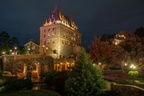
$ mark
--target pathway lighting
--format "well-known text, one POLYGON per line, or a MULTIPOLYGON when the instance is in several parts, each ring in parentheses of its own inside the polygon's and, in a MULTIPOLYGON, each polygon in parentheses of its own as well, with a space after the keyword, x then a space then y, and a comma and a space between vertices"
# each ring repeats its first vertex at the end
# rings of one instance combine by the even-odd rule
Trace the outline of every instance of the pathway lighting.
POLYGON ((131 63, 130 67, 132 70, 136 68, 136 66, 132 64, 131 63))
POLYGON ((17 47, 14 47, 15 55, 17 55, 17 47))
POLYGON ((2 52, 2 54, 5 54, 5 52, 2 52))
POLYGON ((126 66, 127 66, 127 63, 123 64, 126 66))
POLYGON ((101 62, 97 63, 100 65, 101 65, 101 62))
POLYGON ((17 50, 17 47, 14 47, 15 50, 17 50))
POLYGON ((137 72, 136 67, 134 64, 131 64, 130 67, 131 70, 127 73, 132 76, 132 81, 134 85, 135 76, 139 75, 138 74, 138 70, 137 72))
POLYGON ((12 49, 10 49, 10 52, 12 52, 12 49))

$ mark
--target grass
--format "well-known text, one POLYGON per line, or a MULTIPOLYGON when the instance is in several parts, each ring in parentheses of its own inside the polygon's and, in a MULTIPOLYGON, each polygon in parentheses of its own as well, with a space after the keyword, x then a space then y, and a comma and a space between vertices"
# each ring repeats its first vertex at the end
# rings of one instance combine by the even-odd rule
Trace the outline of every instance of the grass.
POLYGON ((139 78, 141 77, 135 79, 139 81, 142 83, 144 83, 144 77, 142 78, 143 77, 139 78))
POLYGON ((10 93, 6 93, 0 94, 0 96, 61 96, 59 94, 54 91, 46 90, 23 90, 19 91, 14 91, 10 93))

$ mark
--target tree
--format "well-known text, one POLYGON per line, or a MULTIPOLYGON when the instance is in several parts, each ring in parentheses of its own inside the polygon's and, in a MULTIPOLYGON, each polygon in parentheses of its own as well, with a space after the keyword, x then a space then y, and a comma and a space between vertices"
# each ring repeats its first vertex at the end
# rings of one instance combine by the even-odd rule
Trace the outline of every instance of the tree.
POLYGON ((75 65, 72 70, 69 78, 68 79, 67 81, 66 79, 65 88, 66 90, 70 96, 96 96, 103 91, 101 90, 105 88, 106 88, 104 79, 103 78, 101 70, 100 71, 97 67, 93 66, 92 60, 91 60, 89 56, 85 51, 81 51, 75 65))
POLYGON ((94 42, 91 42, 93 43, 89 46, 90 50, 90 54, 89 52, 90 56, 90 58, 95 62, 101 62, 103 64, 111 63, 113 60, 113 55, 111 55, 112 51, 112 49, 109 43, 110 42, 105 41, 101 41, 101 37, 97 36, 94 42))
POLYGON ((9 44, 4 44, 0 45, 0 55, 9 53, 9 49, 10 49, 8 45, 9 44), (4 53, 3 54, 3 52, 4 52, 4 53))
MULTIPOLYGON (((7 31, 3 31, 1 32, 0 33, 0 53, 2 54, 4 51, 7 55, 8 54, 10 53, 10 49, 13 49, 15 47, 19 47, 19 43, 17 38, 16 37, 12 37, 12 39, 9 34, 10 33, 5 32, 7 31)), ((19 50, 20 50, 20 49, 19 48, 19 50)))
POLYGON ((18 38, 16 38, 15 36, 13 37, 9 40, 9 46, 12 48, 16 46, 19 46, 19 43, 18 38))
POLYGON ((141 38, 131 32, 127 31, 122 31, 118 34, 120 35, 124 35, 125 37, 125 39, 118 45, 121 46, 128 54, 129 52, 130 60, 133 62, 137 62, 138 64, 138 59, 141 58, 139 57, 144 55, 144 48, 141 38))
POLYGON ((134 33, 135 34, 140 37, 143 37, 144 39, 144 28, 142 27, 138 28, 137 28, 134 33))
POLYGON ((8 43, 9 39, 10 39, 10 35, 5 31, 2 31, 0 34, 0 42, 7 43, 8 43))

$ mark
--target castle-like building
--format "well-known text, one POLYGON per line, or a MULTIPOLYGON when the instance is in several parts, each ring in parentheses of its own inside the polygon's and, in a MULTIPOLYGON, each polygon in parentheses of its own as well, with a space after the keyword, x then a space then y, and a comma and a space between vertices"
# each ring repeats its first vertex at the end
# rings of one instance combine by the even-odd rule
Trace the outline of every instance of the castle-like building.
POLYGON ((76 57, 77 53, 78 54, 82 47, 81 46, 81 38, 82 36, 78 30, 78 28, 70 16, 66 16, 61 12, 59 7, 57 5, 53 10, 49 17, 47 18, 45 22, 40 28, 40 44, 38 48, 37 44, 32 40, 31 40, 27 43, 24 45, 26 50, 27 54, 44 54, 44 53, 48 55, 49 56, 53 57, 55 59, 67 59, 71 57, 76 57))
POLYGON ((40 28, 40 42, 39 51, 41 54, 46 53, 46 54, 51 56, 55 59, 64 58, 68 58, 72 56, 74 56, 80 51, 81 47, 81 39, 82 35, 79 33, 78 28, 70 16, 66 16, 61 12, 59 7, 57 6, 56 6, 50 15, 46 20, 44 24, 40 28))
POLYGON ((47 18, 45 22, 40 28, 40 45, 36 44, 33 40, 31 40, 27 43, 24 45, 26 50, 27 54, 46 54, 46 56, 51 56, 54 60, 54 69, 60 71, 64 70, 68 70, 70 67, 74 66, 75 63, 74 63, 78 53, 79 53, 82 48, 81 45, 81 38, 82 36, 78 30, 78 28, 70 16, 66 16, 61 12, 59 7, 57 5, 53 10, 49 17, 47 18), (73 60, 69 59, 72 58, 73 58, 73 60))

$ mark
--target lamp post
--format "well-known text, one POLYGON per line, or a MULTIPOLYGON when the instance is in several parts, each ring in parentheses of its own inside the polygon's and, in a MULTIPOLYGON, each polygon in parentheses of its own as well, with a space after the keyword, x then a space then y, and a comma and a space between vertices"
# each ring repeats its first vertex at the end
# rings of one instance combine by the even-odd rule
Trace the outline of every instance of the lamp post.
POLYGON ((131 64, 130 67, 131 70, 127 73, 132 76, 132 81, 134 85, 135 76, 138 75, 138 71, 136 71, 136 66, 133 64, 131 64))
POLYGON ((133 71, 136 67, 135 65, 131 64, 130 67, 133 71))
POLYGON ((45 49, 45 45, 41 46, 43 47, 43 53, 45 53, 44 47, 45 49))
POLYGON ((99 68, 102 69, 102 63, 100 62, 98 62, 99 68))
POLYGON ((16 56, 17 54, 17 50, 16 52, 17 48, 18 47, 14 47, 15 53, 16 56))
POLYGON ((12 52, 12 49, 10 49, 10 52, 12 52))
POLYGON ((2 54, 5 55, 5 51, 3 51, 2 54))
POLYGON ((31 54, 30 49, 29 47, 28 50, 28 54, 31 54))

